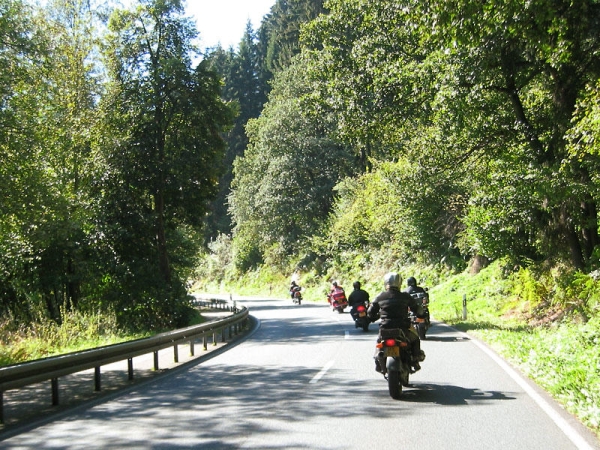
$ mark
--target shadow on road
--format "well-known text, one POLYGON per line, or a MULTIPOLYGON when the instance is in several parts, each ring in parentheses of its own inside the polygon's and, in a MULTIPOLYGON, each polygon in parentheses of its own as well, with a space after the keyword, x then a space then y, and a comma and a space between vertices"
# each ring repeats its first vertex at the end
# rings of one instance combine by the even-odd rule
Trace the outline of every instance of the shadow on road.
POLYGON ((510 400, 515 400, 517 397, 498 391, 483 391, 477 388, 466 388, 459 386, 448 385, 444 384, 422 383, 411 383, 411 386, 407 388, 403 391, 401 400, 409 402, 422 403, 432 403, 447 406, 454 406, 467 405, 474 402, 485 401, 510 400))

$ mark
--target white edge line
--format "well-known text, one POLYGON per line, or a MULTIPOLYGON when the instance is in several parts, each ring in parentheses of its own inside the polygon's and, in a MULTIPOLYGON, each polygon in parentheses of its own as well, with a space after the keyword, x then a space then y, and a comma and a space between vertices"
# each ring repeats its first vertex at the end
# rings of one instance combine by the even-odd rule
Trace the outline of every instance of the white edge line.
POLYGON ((519 374, 495 353, 483 344, 469 336, 471 341, 480 348, 500 366, 539 406, 554 422, 575 445, 579 450, 594 450, 594 447, 587 443, 583 437, 563 418, 556 411, 552 406, 529 385, 519 374))
POLYGON ((334 363, 334 360, 331 360, 310 380, 309 384, 314 384, 318 382, 326 373, 331 367, 334 363))

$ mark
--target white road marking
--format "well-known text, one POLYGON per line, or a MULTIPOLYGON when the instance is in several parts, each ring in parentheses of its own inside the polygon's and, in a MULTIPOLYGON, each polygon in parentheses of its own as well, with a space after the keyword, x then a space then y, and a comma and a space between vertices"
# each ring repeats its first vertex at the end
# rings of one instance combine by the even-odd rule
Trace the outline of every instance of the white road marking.
POLYGON ((334 364, 334 360, 331 360, 310 380, 309 384, 314 384, 318 382, 326 373, 332 366, 334 364))

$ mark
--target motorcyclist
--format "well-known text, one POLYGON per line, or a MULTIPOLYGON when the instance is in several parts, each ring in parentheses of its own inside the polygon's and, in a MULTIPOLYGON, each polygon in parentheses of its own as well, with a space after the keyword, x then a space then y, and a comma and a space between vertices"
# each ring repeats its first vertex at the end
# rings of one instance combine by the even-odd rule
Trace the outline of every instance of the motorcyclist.
POLYGON ((330 290, 329 294, 327 296, 328 301, 332 306, 335 300, 341 301, 346 299, 345 295, 345 291, 341 285, 339 285, 338 281, 333 281, 330 290))
POLYGON ((418 293, 426 293, 425 289, 417 285, 417 280, 413 277, 412 276, 407 279, 407 287, 402 291, 409 294, 418 293))
POLYGON ((290 285, 289 292, 292 299, 294 298, 296 292, 301 290, 301 286, 297 285, 296 281, 292 280, 290 285))
POLYGON ((429 297, 427 293, 427 290, 417 285, 417 280, 412 276, 407 279, 407 287, 402 291, 409 294, 422 293, 426 294, 426 297, 422 300, 423 302, 424 309, 423 313, 423 317, 426 319, 428 324, 430 319, 428 307, 429 297))
MULTIPOLYGON (((371 304, 368 310, 368 316, 373 322, 380 318, 380 329, 389 329, 398 328, 402 330, 409 341, 411 347, 413 359, 413 367, 416 372, 421 368, 419 362, 424 360, 425 355, 420 348, 420 340, 418 336, 411 328, 411 323, 408 312, 409 308, 418 316, 423 315, 423 309, 421 304, 409 294, 400 291, 400 287, 402 279, 398 273, 392 272, 388 272, 384 277, 385 290, 378 295, 371 304)), ((380 362, 376 357, 376 370, 381 372, 383 369, 380 362)))
POLYGON ((353 286, 354 290, 350 294, 348 298, 348 303, 351 308, 350 313, 353 319, 356 320, 358 313, 357 308, 360 304, 368 308, 369 302, 369 294, 365 290, 361 289, 361 283, 358 281, 354 281, 353 286))

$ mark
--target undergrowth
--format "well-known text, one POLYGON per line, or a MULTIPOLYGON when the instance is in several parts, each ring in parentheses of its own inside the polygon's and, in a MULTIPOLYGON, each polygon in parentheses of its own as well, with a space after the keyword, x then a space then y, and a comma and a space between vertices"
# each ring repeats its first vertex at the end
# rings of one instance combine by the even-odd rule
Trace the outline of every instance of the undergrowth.
POLYGON ((7 318, 0 322, 0 366, 8 365, 81 350, 130 340, 146 336, 144 333, 134 334, 126 333, 117 326, 117 319, 115 313, 84 313, 76 311, 62 311, 62 323, 41 316, 27 326, 15 326, 15 322, 7 318))

